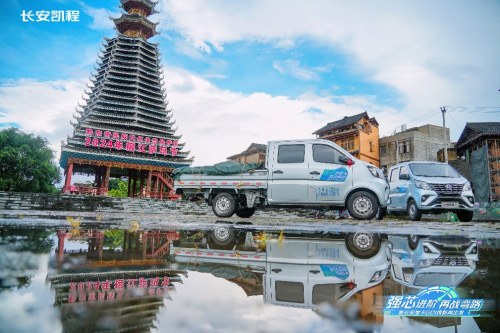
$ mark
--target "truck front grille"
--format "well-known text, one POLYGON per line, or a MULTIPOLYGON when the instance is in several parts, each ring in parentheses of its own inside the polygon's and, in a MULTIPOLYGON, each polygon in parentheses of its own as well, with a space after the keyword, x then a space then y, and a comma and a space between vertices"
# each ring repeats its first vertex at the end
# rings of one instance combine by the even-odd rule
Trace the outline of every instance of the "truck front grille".
POLYGON ((454 194, 461 193, 463 189, 464 184, 431 184, 432 189, 436 192, 438 193, 447 194, 454 194))

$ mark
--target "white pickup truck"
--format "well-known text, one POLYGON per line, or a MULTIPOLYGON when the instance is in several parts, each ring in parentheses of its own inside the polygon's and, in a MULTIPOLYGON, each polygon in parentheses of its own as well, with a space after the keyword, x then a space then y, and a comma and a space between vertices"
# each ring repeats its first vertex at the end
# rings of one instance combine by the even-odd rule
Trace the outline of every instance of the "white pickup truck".
POLYGON ((331 141, 317 139, 269 141, 264 169, 245 173, 225 175, 183 174, 173 183, 176 193, 191 196, 202 196, 218 217, 231 217, 235 212, 238 217, 251 217, 257 207, 265 206, 326 207, 347 208, 352 217, 359 220, 365 220, 382 217, 386 209, 389 193, 389 186, 381 170, 374 166, 356 158, 331 141))

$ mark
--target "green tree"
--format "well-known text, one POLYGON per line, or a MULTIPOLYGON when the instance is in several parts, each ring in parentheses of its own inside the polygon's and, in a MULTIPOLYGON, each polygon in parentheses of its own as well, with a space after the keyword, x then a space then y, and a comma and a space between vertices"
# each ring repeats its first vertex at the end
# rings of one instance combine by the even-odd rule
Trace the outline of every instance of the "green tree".
POLYGON ((54 153, 48 146, 48 141, 44 138, 30 134, 26 134, 14 128, 10 128, 0 131, 0 191, 34 192, 39 193, 49 193, 56 192, 55 183, 60 181, 60 175, 58 166, 53 162, 54 158, 54 153))
POLYGON ((127 197, 128 193, 128 182, 123 180, 117 179, 111 179, 110 182, 108 189, 108 196, 117 197, 127 197))

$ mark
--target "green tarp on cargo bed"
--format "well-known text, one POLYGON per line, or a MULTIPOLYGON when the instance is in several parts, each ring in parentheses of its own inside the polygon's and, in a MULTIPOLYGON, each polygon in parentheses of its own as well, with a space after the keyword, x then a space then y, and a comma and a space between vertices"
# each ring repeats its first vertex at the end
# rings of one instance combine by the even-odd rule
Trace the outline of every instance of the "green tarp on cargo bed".
POLYGON ((212 166, 190 167, 183 167, 175 169, 172 173, 174 179, 178 180, 181 174, 194 174, 217 175, 228 175, 232 174, 245 173, 262 167, 263 163, 248 163, 242 164, 237 162, 231 161, 227 161, 225 162, 218 163, 212 166))

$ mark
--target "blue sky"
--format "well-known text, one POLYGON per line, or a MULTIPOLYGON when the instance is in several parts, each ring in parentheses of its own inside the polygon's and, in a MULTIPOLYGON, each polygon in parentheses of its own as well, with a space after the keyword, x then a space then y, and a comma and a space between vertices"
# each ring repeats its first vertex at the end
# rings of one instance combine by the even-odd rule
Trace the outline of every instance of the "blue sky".
MULTIPOLYGON (((378 119, 382 136, 391 134, 403 124, 409 127, 427 124, 441 125, 440 106, 448 106, 447 120, 453 140, 457 140, 467 121, 497 121, 500 109, 500 45, 498 47, 500 3, 496 1, 382 1, 371 2, 318 0, 305 1, 291 0, 230 1, 214 0, 161 0, 157 6, 160 12, 152 17, 161 33, 150 40, 160 44, 165 75, 165 84, 178 129, 197 164, 215 163, 243 150, 252 142, 264 143, 269 140, 313 137, 311 133, 330 121, 365 111, 378 119)), ((2 51, 0 55, 0 127, 16 126, 27 132, 45 135, 56 150, 72 129, 69 123, 94 66, 103 38, 117 35, 108 16, 119 16, 119 1, 27 0, 5 0, 0 20, 2 51), (79 10, 79 22, 22 22, 21 12, 28 11, 79 10)))

